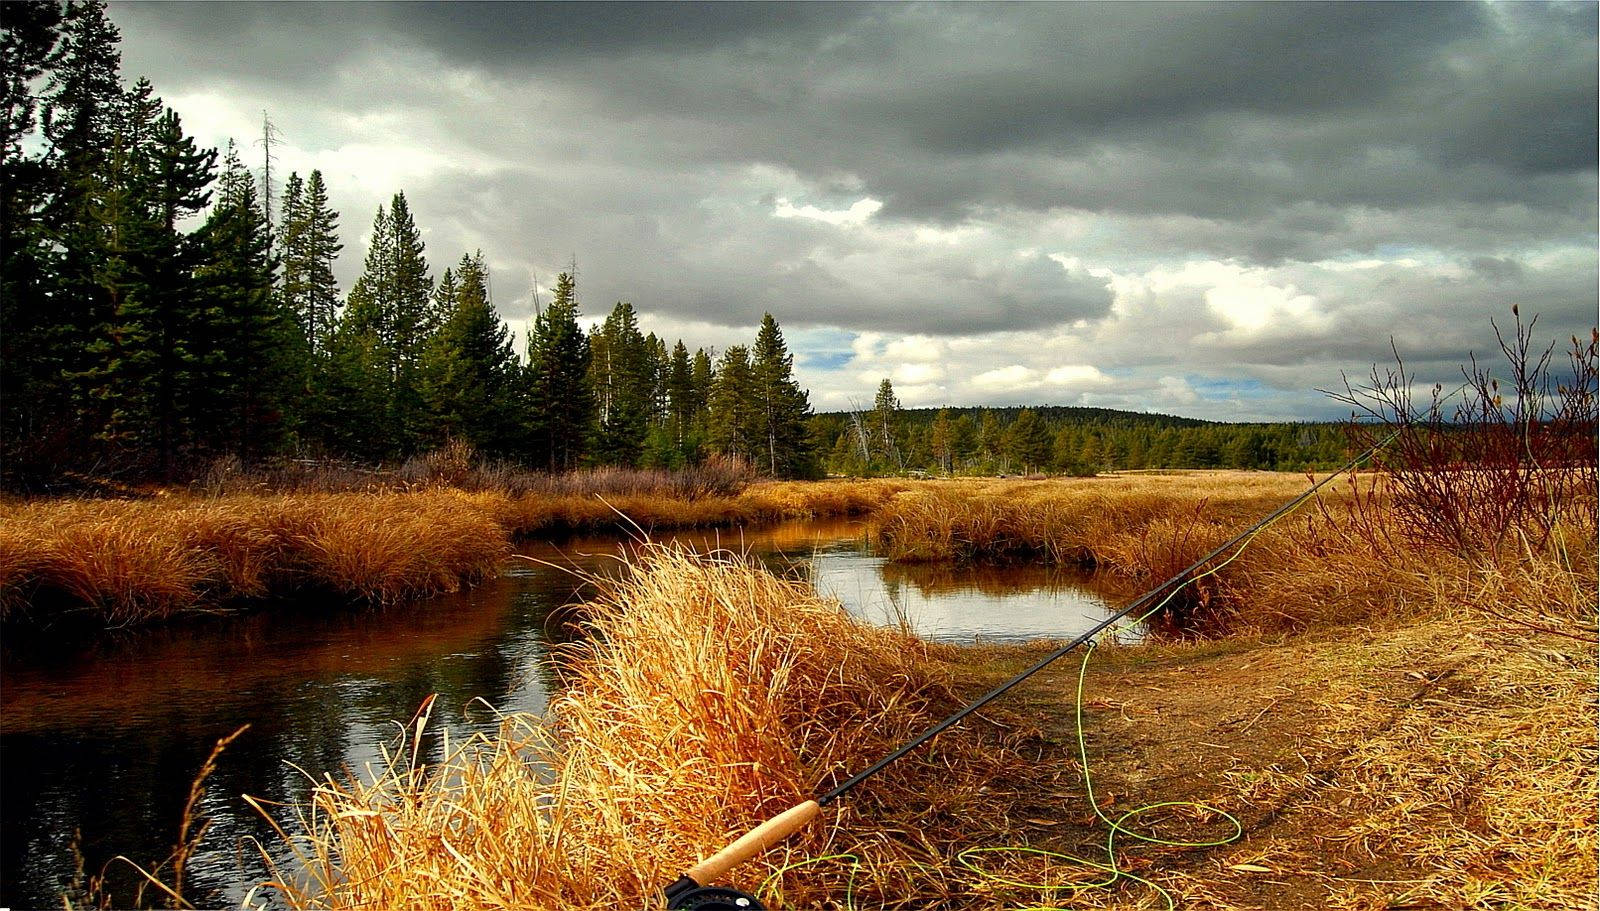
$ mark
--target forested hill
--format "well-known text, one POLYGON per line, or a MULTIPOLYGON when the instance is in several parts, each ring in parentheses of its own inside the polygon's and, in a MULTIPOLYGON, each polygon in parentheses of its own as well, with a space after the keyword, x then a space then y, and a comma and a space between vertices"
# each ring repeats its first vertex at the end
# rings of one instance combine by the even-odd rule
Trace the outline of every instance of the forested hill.
POLYGON ((1073 406, 1002 407, 901 408, 888 380, 883 381, 871 411, 824 413, 812 419, 812 436, 830 473, 845 474, 916 472, 988 474, 999 473, 1050 473, 1089 474, 1106 470, 1157 468, 1239 468, 1296 471, 1333 466, 1347 459, 1348 439, 1344 424, 1322 422, 1222 423, 1162 414, 1073 406))
MULTIPOLYGON (((1199 419, 1152 412, 1136 412, 1114 409, 1078 406, 1040 405, 1036 406, 918 408, 905 408, 899 412, 908 425, 932 424, 942 410, 953 419, 963 415, 979 421, 984 413, 993 412, 1002 423, 1011 423, 1022 410, 1031 410, 1039 418, 1049 423, 1088 423, 1119 427, 1195 427, 1219 423, 1199 419)), ((848 417, 848 412, 826 413, 848 417)))

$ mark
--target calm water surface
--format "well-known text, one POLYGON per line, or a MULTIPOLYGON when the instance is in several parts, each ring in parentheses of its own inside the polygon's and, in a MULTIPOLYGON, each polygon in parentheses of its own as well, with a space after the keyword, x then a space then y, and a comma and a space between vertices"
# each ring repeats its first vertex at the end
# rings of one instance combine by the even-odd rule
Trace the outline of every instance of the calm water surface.
MULTIPOLYGON (((438 694, 429 729, 453 740, 497 727, 495 710, 541 712, 557 683, 550 648, 564 635, 559 610, 585 594, 570 571, 519 559, 500 577, 464 593, 382 610, 331 609, 328 604, 138 632, 66 648, 8 636, 0 677, 0 906, 57 907, 75 872, 74 845, 91 874, 107 868, 112 894, 127 904, 135 877, 123 863, 105 864, 119 854, 150 865, 170 853, 191 781, 217 740, 247 723, 251 727, 226 751, 210 780, 201 811, 213 824, 187 874, 186 896, 201 906, 236 905, 268 875, 251 838, 274 850, 278 839, 240 795, 288 805, 305 797, 311 786, 301 769, 316 775, 375 764, 428 695, 438 694)), ((1047 569, 889 565, 868 550, 859 524, 809 521, 754 529, 680 534, 679 541, 749 553, 779 570, 805 574, 854 613, 877 624, 906 624, 929 639, 958 642, 1021 640, 1072 635, 1105 616, 1106 608, 1080 575, 1047 569)), ((619 539, 599 537, 525 545, 522 553, 563 566, 619 572, 619 539)), ((444 741, 438 735, 424 744, 430 760, 440 758, 444 741)))

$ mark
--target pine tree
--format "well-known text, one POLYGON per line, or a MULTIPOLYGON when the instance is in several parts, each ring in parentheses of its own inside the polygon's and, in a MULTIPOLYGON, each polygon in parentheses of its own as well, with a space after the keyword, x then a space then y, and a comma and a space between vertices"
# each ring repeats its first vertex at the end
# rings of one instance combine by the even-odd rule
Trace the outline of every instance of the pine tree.
POLYGON ((106 287, 114 302, 111 327, 102 338, 114 342, 115 358, 101 368, 110 384, 103 393, 128 407, 123 417, 129 425, 118 429, 154 449, 159 474, 169 476, 176 456, 188 441, 181 398, 201 358, 195 341, 202 322, 203 294, 193 275, 201 250, 178 230, 182 220, 203 210, 209 202, 217 152, 199 148, 184 132, 177 112, 164 108, 143 79, 132 89, 125 110, 125 168, 112 168, 128 206, 123 227, 119 229, 124 288, 106 287))
POLYGON ((636 315, 631 304, 619 302, 591 338, 590 380, 596 396, 597 420, 595 453, 602 462, 631 466, 637 464, 644 447, 655 391, 655 378, 653 366, 653 344, 638 332, 636 315))
POLYGON ((409 391, 414 388, 415 372, 425 343, 437 328, 442 316, 432 304, 433 284, 425 257, 425 246, 403 193, 396 193, 391 203, 389 225, 393 238, 391 249, 393 255, 389 306, 391 310, 387 322, 392 334, 390 342, 395 358, 393 374, 400 388, 409 391))
POLYGON ((674 446, 682 453, 685 441, 691 430, 694 416, 698 405, 688 351, 681 338, 673 348, 666 374, 666 391, 668 402, 668 425, 674 446))
POLYGON ((396 452, 410 451, 425 428, 424 408, 419 387, 419 368, 423 347, 438 326, 438 312, 432 301, 433 284, 424 254, 426 250, 402 192, 395 195, 387 212, 380 206, 375 218, 364 270, 352 291, 347 304, 352 331, 371 337, 366 345, 378 353, 389 380, 385 433, 396 452))
POLYGON ((1076 428, 1069 424, 1059 427, 1054 436, 1052 446, 1052 461, 1056 470, 1070 475, 1079 476, 1086 474, 1081 458, 1082 445, 1076 428))
POLYGON ((1001 466, 1004 456, 1002 440, 1004 430, 995 412, 988 409, 980 409, 981 416, 978 420, 975 442, 978 456, 982 461, 988 471, 993 471, 997 466, 1001 466))
POLYGON ((48 291, 24 301, 21 306, 41 309, 19 321, 42 328, 30 341, 30 358, 46 383, 44 408, 56 416, 53 448, 65 456, 93 458, 99 451, 89 440, 106 426, 106 407, 93 396, 100 383, 95 368, 104 355, 97 344, 103 330, 113 319, 103 280, 112 272, 106 261, 109 157, 115 146, 125 101, 120 82, 120 34, 106 17, 103 2, 71 2, 65 7, 59 40, 46 66, 50 77, 45 89, 40 123, 50 147, 45 164, 52 173, 42 215, 50 256, 48 291))
POLYGON ((217 202, 201 231, 206 259, 199 272, 206 304, 199 344, 206 353, 192 399, 195 427, 209 429, 217 446, 248 461, 278 448, 293 425, 284 409, 293 399, 305 368, 303 336, 274 290, 277 261, 257 195, 255 181, 230 146, 219 181, 217 202))
POLYGON ((343 248, 338 238, 338 211, 332 210, 321 170, 313 170, 306 183, 302 208, 304 222, 296 249, 296 268, 303 285, 304 297, 298 301, 300 317, 307 327, 313 351, 323 351, 333 330, 339 303, 339 291, 332 265, 343 248))
POLYGON ((665 382, 669 356, 661 339, 652 332, 643 336, 643 374, 646 391, 645 399, 647 423, 652 427, 658 426, 664 421, 666 410, 665 382))
POLYGON ((1015 461, 1024 473, 1039 470, 1048 464, 1051 454, 1052 438, 1047 427, 1032 409, 1022 409, 1004 433, 1003 445, 1008 458, 1015 461))
POLYGON ((512 348, 509 329, 502 323, 488 295, 488 271, 480 252, 473 256, 463 256, 454 272, 447 270, 440 282, 437 301, 447 312, 439 331, 429 340, 422 362, 422 390, 429 412, 433 440, 462 439, 483 451, 509 455, 518 440, 515 389, 520 367, 512 348))
POLYGON ((813 476, 816 472, 816 458, 809 441, 808 424, 811 412, 807 394, 792 377, 793 357, 787 350, 781 331, 771 313, 766 313, 763 318, 754 347, 751 367, 752 397, 755 413, 755 438, 752 442, 759 450, 757 460, 764 463, 769 474, 774 477, 813 476))
POLYGON ((150 265, 160 253, 156 227, 137 195, 138 157, 133 129, 120 129, 116 134, 103 172, 96 176, 92 222, 82 226, 101 234, 85 290, 91 290, 98 304, 80 358, 80 368, 72 375, 87 397, 77 416, 83 430, 90 433, 109 463, 123 467, 140 448, 140 431, 152 421, 145 385, 152 372, 150 320, 142 318, 152 310, 150 265))
POLYGON ((757 409, 750 395, 753 379, 748 349, 741 345, 732 345, 725 351, 717 367, 712 383, 709 406, 708 433, 710 445, 719 453, 739 459, 752 459, 754 441, 759 431, 756 425, 757 409))
POLYGON ((1078 456, 1078 460, 1090 475, 1097 473, 1102 466, 1102 445, 1099 436, 1092 431, 1084 433, 1082 444, 1078 456))
POLYGON ((302 180, 296 171, 286 179, 280 207, 279 253, 282 264, 281 291, 285 303, 301 328, 308 349, 317 354, 324 352, 335 322, 338 303, 338 288, 333 272, 333 263, 342 247, 337 238, 337 213, 331 210, 320 171, 312 171, 308 182, 302 180))
POLYGON ((964 467, 968 466, 977 453, 977 445, 978 429, 971 415, 963 413, 952 422, 953 452, 955 463, 964 467))
POLYGON ((901 470, 904 466, 899 441, 898 414, 901 404, 894 392, 890 378, 883 378, 876 393, 869 431, 871 435, 870 449, 874 457, 881 460, 884 465, 894 470, 901 470))
POLYGON ((691 367, 691 406, 695 419, 703 422, 709 405, 714 376, 713 353, 701 348, 697 348, 691 367))
POLYGON ((286 305, 295 315, 309 346, 314 342, 308 320, 303 316, 301 300, 304 296, 303 283, 303 272, 296 261, 295 253, 300 244, 305 224, 304 211, 304 183, 297 172, 291 172, 284 183, 284 189, 279 202, 279 217, 274 235, 278 245, 278 254, 282 269, 279 278, 280 292, 286 305))
POLYGON ((588 340, 577 320, 579 311, 575 293, 575 281, 569 272, 558 275, 555 297, 550 306, 537 316, 529 341, 527 376, 534 456, 547 463, 551 471, 574 469, 579 466, 588 452, 589 431, 594 418, 594 397, 588 378, 590 355, 588 340))

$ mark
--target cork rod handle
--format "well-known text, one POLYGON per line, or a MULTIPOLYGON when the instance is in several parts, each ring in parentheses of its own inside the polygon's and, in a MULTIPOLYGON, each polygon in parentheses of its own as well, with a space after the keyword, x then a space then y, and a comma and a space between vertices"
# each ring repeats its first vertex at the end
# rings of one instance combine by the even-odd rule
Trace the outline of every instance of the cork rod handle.
POLYGON ((796 805, 764 822, 712 856, 703 860, 688 870, 686 875, 702 885, 708 885, 736 866, 756 856, 789 836, 816 818, 820 811, 820 805, 813 799, 796 805))

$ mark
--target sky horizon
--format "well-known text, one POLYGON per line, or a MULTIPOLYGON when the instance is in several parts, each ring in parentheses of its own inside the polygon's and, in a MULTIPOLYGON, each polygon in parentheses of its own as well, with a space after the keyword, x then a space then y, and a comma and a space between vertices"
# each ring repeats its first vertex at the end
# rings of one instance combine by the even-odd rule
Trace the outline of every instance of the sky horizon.
POLYGON ((280 131, 275 178, 322 169, 346 246, 335 271, 346 292, 359 273, 375 208, 403 190, 423 234, 433 275, 479 248, 491 268, 495 305, 521 341, 537 284, 546 302, 556 273, 576 260, 584 316, 596 322, 620 299, 637 307, 643 329, 692 346, 749 343, 764 311, 777 316, 817 412, 869 406, 880 378, 891 377, 904 406, 1083 405, 1223 420, 1330 419, 1349 412, 1318 392, 1392 361, 1390 338, 1422 382, 1449 382, 1470 353, 1494 353, 1491 318, 1538 314, 1541 339, 1588 333, 1600 304, 1596 193, 1596 4, 983 5, 199 4, 111 2, 110 18, 121 29, 124 79, 146 76, 204 145, 238 141, 243 159, 258 171, 263 110, 280 131))

